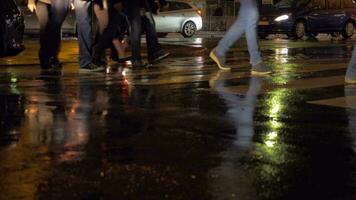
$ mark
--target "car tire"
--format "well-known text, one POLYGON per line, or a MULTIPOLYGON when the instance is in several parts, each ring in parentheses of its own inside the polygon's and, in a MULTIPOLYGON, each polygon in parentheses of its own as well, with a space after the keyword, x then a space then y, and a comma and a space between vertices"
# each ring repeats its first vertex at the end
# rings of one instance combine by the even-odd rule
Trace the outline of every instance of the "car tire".
POLYGON ((303 21, 297 21, 294 27, 293 35, 295 39, 301 39, 305 36, 307 32, 306 31, 306 23, 303 21))
POLYGON ((183 26, 182 31, 182 35, 185 37, 191 37, 196 33, 197 29, 197 27, 195 23, 191 21, 186 22, 183 26))
POLYGON ((343 37, 343 38, 347 39, 352 37, 354 35, 355 29, 355 25, 353 21, 350 20, 346 22, 344 26, 343 31, 342 30, 341 34, 343 37))

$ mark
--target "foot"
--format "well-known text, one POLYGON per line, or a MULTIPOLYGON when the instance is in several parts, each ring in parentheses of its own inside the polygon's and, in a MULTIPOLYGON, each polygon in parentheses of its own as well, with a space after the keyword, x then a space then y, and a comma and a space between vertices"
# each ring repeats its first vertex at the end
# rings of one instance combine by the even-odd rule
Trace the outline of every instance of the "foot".
POLYGON ((230 71, 231 69, 231 68, 226 66, 226 60, 224 56, 218 56, 215 50, 212 50, 209 55, 212 60, 218 65, 219 69, 227 71, 230 71))
POLYGON ((148 66, 149 65, 141 60, 135 60, 133 61, 132 62, 132 67, 135 68, 147 68, 148 66))
POLYGON ((43 60, 40 65, 42 70, 47 70, 58 69, 62 68, 62 64, 59 62, 58 58, 52 57, 48 59, 47 58, 44 62, 43 60))
POLYGON ((356 70, 349 67, 347 70, 345 77, 345 82, 349 84, 356 84, 356 70))
POLYGON ((52 68, 58 68, 56 69, 61 68, 62 68, 62 63, 60 63, 58 58, 54 57, 52 57, 49 59, 49 63, 52 68))
POLYGON ((96 63, 89 63, 89 64, 85 66, 80 68, 80 72, 104 72, 105 70, 105 68, 103 66, 95 64, 96 63))
POLYGON ((149 60, 149 64, 153 64, 158 62, 164 59, 170 55, 170 53, 169 52, 159 51, 157 54, 150 59, 149 60))
POLYGON ((131 60, 131 56, 129 56, 124 58, 120 58, 116 61, 119 63, 125 63, 127 61, 131 60))
POLYGON ((263 62, 259 62, 258 64, 252 66, 252 69, 251 74, 254 75, 267 75, 271 73, 272 73, 272 69, 268 66, 266 66, 263 62))

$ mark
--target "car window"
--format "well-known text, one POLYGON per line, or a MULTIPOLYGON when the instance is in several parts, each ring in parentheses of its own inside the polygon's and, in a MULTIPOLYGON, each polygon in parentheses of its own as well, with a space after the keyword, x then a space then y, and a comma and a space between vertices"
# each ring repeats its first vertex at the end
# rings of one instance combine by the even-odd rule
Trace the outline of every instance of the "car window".
POLYGON ((311 5, 312 8, 323 9, 327 8, 326 7, 326 3, 325 0, 312 0, 311 5))
POLYGON ((341 7, 341 1, 339 0, 327 0, 328 9, 340 9, 341 7))
POLYGON ((355 7, 355 4, 353 0, 343 0, 343 8, 351 8, 355 7))
POLYGON ((16 12, 17 8, 17 7, 14 1, 12 0, 0 0, 2 1, 0 5, 0 12, 4 14, 9 14, 11 13, 16 12))
POLYGON ((275 4, 275 7, 278 9, 297 8, 307 5, 306 4, 310 1, 308 0, 282 0, 275 4))
POLYGON ((170 2, 168 3, 169 5, 168 11, 174 11, 179 10, 190 9, 192 8, 189 4, 181 2, 170 2))

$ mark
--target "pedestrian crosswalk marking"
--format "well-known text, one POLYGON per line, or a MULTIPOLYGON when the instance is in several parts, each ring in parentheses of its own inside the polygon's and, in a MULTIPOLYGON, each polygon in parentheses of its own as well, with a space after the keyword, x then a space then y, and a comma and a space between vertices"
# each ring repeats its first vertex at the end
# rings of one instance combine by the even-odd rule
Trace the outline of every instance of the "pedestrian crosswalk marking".
MULTIPOLYGON (((259 94, 264 94, 274 90, 281 89, 299 90, 310 89, 335 86, 340 85, 344 85, 344 76, 333 76, 329 77, 316 78, 304 79, 292 80, 284 84, 263 84, 259 94)), ((249 87, 248 85, 241 85, 237 86, 225 87, 227 92, 230 92, 242 95, 247 93, 246 92, 248 91, 249 87)))
POLYGON ((335 98, 312 101, 309 101, 308 103, 320 105, 330 106, 335 107, 347 108, 356 109, 356 95, 354 96, 347 96, 335 98))

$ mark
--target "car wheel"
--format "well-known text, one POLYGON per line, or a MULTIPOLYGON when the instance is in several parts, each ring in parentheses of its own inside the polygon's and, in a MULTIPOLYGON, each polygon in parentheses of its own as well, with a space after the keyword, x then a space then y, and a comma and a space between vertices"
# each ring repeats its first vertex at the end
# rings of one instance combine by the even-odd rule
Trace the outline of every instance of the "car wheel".
POLYGON ((342 32, 341 31, 342 36, 346 39, 352 37, 354 34, 355 30, 355 26, 353 21, 347 21, 344 26, 344 28, 342 32))
POLYGON ((294 31, 294 37, 297 39, 302 39, 306 34, 306 27, 305 22, 301 21, 299 21, 295 24, 294 31))
POLYGON ((194 22, 190 21, 186 22, 183 26, 183 28, 182 35, 185 37, 192 37, 195 33, 197 29, 197 28, 194 22))

